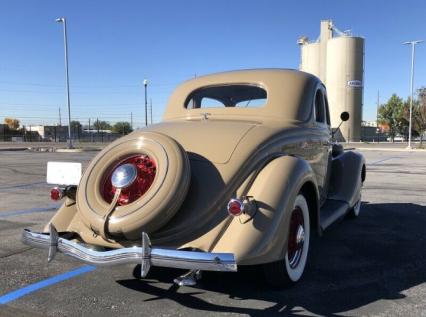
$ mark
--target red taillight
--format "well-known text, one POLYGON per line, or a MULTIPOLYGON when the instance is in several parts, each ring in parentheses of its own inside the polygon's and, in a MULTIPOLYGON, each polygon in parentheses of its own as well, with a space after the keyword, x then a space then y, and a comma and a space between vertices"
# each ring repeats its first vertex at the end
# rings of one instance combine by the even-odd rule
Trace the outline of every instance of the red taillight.
POLYGON ((64 196, 64 192, 61 188, 57 187, 55 187, 51 189, 50 194, 50 198, 55 201, 57 201, 63 198, 64 196))
POLYGON ((243 202, 237 199, 231 199, 228 204, 227 207, 228 213, 232 216, 240 216, 244 211, 244 206, 243 202))

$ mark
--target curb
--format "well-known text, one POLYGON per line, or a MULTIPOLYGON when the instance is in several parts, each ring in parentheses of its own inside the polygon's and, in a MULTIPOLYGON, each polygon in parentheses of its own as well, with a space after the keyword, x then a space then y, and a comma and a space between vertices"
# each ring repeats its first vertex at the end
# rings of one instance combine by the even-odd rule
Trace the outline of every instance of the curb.
POLYGON ((82 148, 70 149, 62 148, 58 148, 54 150, 54 152, 63 153, 78 153, 83 152, 83 149, 82 148))

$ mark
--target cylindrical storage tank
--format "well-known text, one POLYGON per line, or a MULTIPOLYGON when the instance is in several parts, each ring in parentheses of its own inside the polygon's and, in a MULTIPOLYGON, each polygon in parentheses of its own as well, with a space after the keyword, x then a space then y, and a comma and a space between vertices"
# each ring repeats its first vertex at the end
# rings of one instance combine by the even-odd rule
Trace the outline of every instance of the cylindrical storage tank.
POLYGON ((349 120, 343 123, 340 128, 340 133, 336 133, 336 136, 340 137, 340 141, 360 141, 363 100, 363 84, 364 62, 364 39, 359 37, 341 36, 329 40, 327 45, 327 61, 326 82, 330 111, 332 127, 337 127, 340 122, 340 115, 343 111, 347 111, 350 115, 349 120))
POLYGON ((320 71, 320 45, 317 41, 316 43, 309 43, 301 45, 301 59, 300 70, 306 72, 313 74, 318 77, 319 77, 320 71))

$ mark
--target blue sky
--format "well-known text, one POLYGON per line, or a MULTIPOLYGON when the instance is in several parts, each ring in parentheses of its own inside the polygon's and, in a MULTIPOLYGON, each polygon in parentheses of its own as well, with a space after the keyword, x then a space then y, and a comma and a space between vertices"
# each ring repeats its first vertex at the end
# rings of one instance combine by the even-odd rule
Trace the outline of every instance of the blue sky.
MULTIPOLYGON (((0 6, 0 120, 7 116, 20 118, 23 124, 58 123, 58 107, 62 109, 62 119, 65 123, 66 104, 64 82, 62 27, 54 19, 66 15, 68 23, 72 117, 86 124, 89 118, 111 121, 129 120, 132 111, 135 126, 142 126, 144 121, 143 78, 149 79, 149 96, 152 100, 154 121, 159 121, 170 93, 179 82, 197 75, 226 70, 263 67, 297 68, 300 60, 299 46, 295 43, 301 34, 314 39, 318 36, 320 19, 331 19, 340 30, 352 29, 354 34, 364 36, 366 40, 365 65, 364 120, 374 120, 376 115, 376 96, 379 89, 383 102, 394 92, 405 98, 409 93, 410 49, 401 42, 414 39, 426 39, 426 1, 369 1, 365 0, 301 1, 200 1, 99 1, 42 1, 2 0, 0 6)), ((417 46, 415 87, 426 86, 426 42, 417 46)))

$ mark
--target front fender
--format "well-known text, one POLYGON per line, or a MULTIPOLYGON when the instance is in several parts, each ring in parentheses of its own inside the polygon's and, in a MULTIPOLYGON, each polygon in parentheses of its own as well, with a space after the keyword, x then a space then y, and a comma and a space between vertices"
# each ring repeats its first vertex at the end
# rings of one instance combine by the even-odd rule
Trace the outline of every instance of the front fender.
POLYGON ((290 213, 296 196, 300 191, 303 185, 310 182, 314 185, 316 200, 319 196, 314 174, 309 164, 303 159, 291 156, 281 156, 271 161, 260 171, 247 194, 255 199, 257 206, 257 211, 251 221, 245 223, 237 217, 233 218, 229 226, 213 249, 214 252, 233 252, 239 265, 247 265, 267 263, 276 261, 284 257, 287 241, 287 233, 289 226, 290 213))

